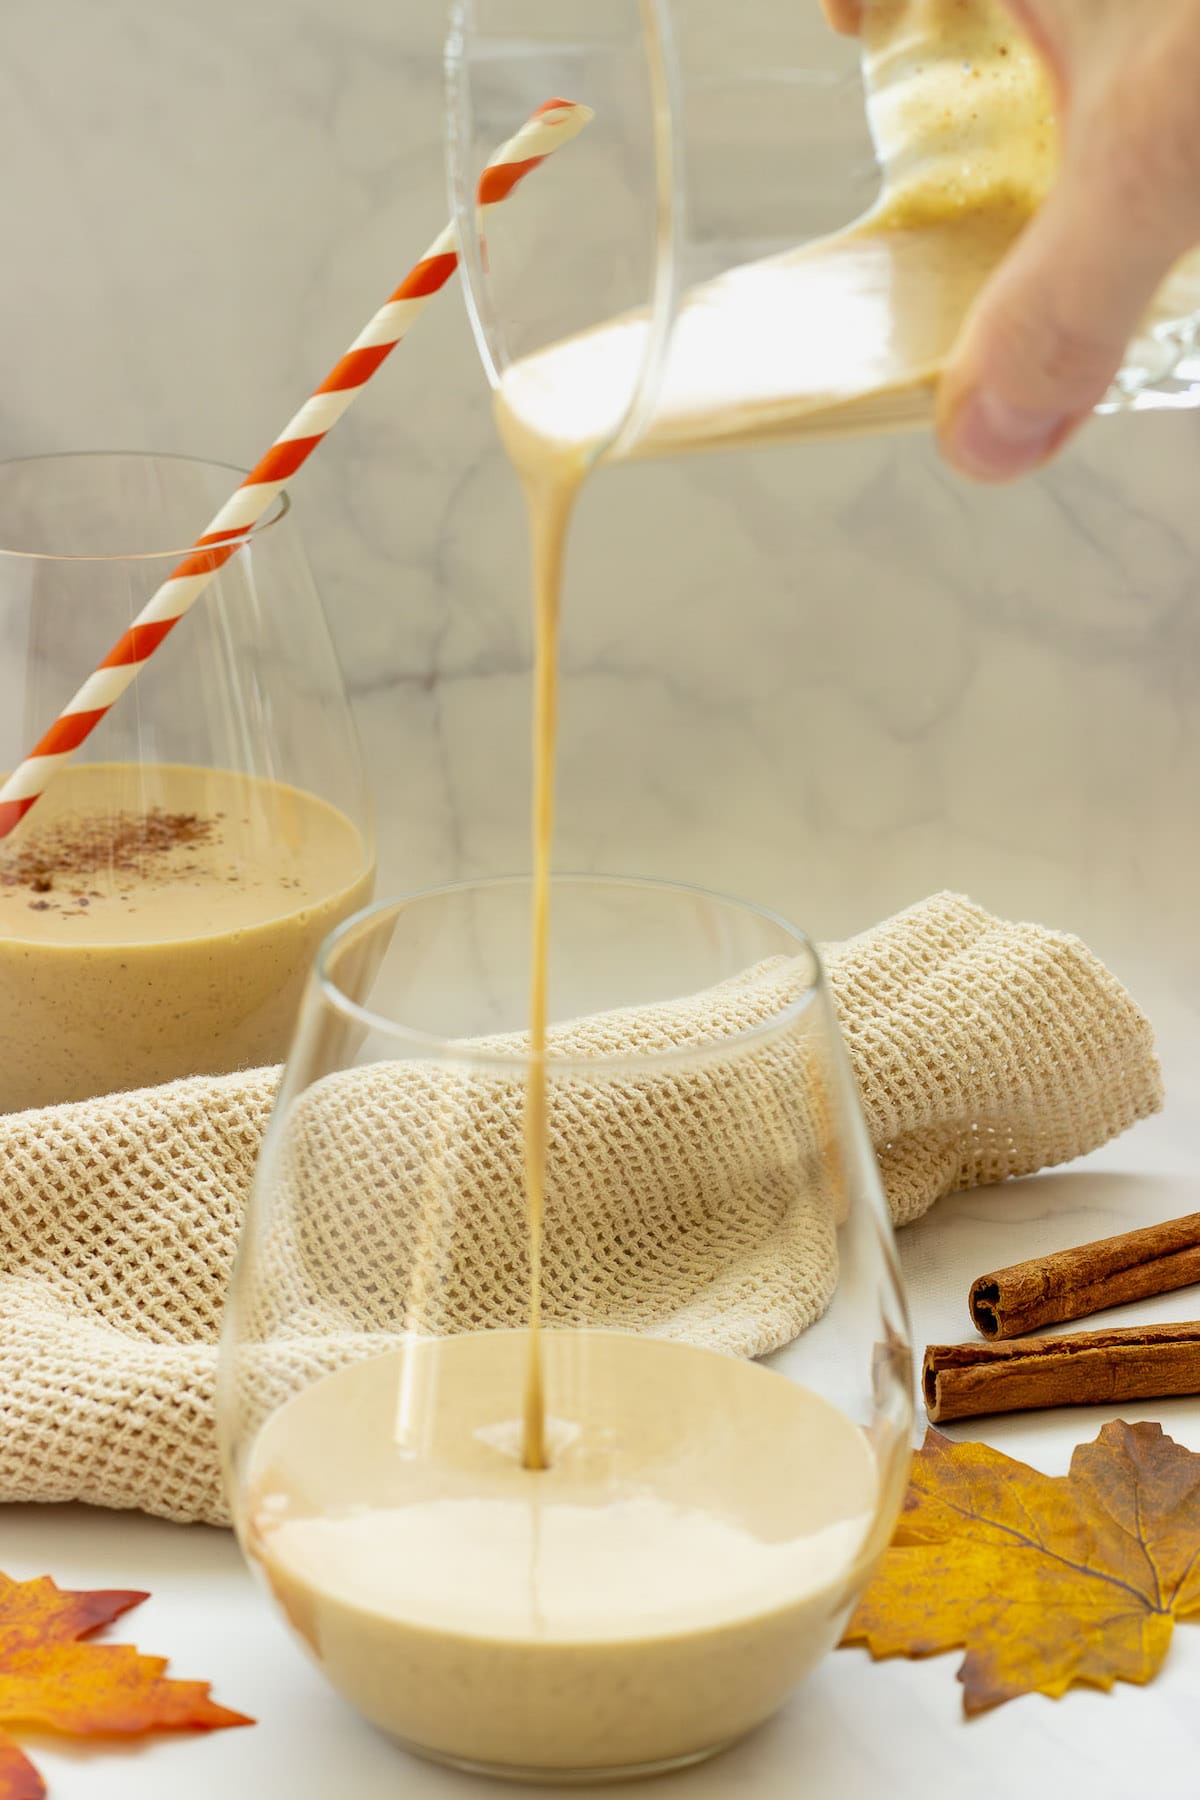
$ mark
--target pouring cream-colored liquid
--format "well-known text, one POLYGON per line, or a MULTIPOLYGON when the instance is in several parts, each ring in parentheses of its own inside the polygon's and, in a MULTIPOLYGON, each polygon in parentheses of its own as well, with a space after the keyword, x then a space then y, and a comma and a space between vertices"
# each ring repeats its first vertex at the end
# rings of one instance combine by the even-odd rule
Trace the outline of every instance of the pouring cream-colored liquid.
POLYGON ((282 1059, 313 954, 328 931, 371 897, 374 870, 360 833, 342 813, 311 794, 273 782, 197 766, 111 764, 70 766, 60 773, 20 832, 0 852, 0 1111, 10 1111, 163 1082, 180 1076, 264 1065, 282 1059))
POLYGON ((820 1397, 763 1367, 695 1347, 624 1333, 541 1329, 540 1263, 547 1122, 545 1047, 558 620, 564 538, 585 463, 573 449, 547 454, 502 415, 504 437, 527 486, 534 545, 536 616, 533 967, 526 1142, 531 1262, 530 1330, 427 1339, 318 1380, 274 1413, 252 1449, 246 1539, 280 1604, 335 1686, 365 1715, 414 1749, 471 1766, 546 1777, 628 1774, 685 1763, 733 1741, 766 1718, 837 1639, 877 1548, 880 1473, 863 1430, 820 1397))
POLYGON ((428 1341, 323 1378, 278 1410, 255 1443, 251 1479, 257 1502, 248 1540, 280 1604, 335 1686, 371 1720, 413 1747, 458 1761, 534 1773, 628 1770, 686 1760, 741 1735, 765 1718, 838 1638, 856 1593, 878 1497, 874 1459, 862 1433, 825 1401, 760 1366, 687 1346, 617 1333, 544 1332, 548 1469, 523 1468, 518 1400, 528 1355, 527 1333, 491 1332, 428 1341), (406 1433, 402 1398, 409 1389, 422 1395, 421 1430, 406 1433))
POLYGON ((821 1397, 763 1367, 700 1348, 621 1332, 542 1330, 540 1276, 548 1099, 545 1060, 558 612, 568 517, 587 463, 572 447, 546 449, 502 413, 500 426, 527 488, 533 537, 536 619, 533 944, 526 1161, 531 1258, 530 1329, 425 1339, 318 1380, 280 1407, 251 1450, 245 1539, 284 1611, 335 1686, 367 1717, 414 1749, 465 1765, 547 1777, 628 1774, 685 1763, 716 1750, 761 1723, 838 1638, 874 1553, 881 1477, 864 1431, 821 1397))
MULTIPOLYGON (((414 1345, 407 1370, 384 1358, 320 1381, 277 1413, 256 1446, 253 1545, 291 1618, 335 1681, 369 1717, 423 1750, 484 1765, 547 1772, 630 1770, 690 1758, 741 1734, 770 1713, 835 1638, 868 1563, 881 1479, 864 1433, 826 1403, 759 1367, 649 1338, 539 1331, 538 1273, 546 1128, 545 1029, 559 597, 568 518, 586 469, 608 453, 646 349, 645 320, 618 320, 514 365, 496 397, 499 431, 527 492, 535 566, 535 887, 527 1157, 533 1280, 530 1330, 414 1345), (401 1396, 414 1383, 425 1390, 430 1432, 408 1441, 401 1396)), ((655 408, 629 456, 850 429, 879 429, 929 416, 936 379, 974 295, 1046 194, 1058 152, 1048 84, 1031 51, 991 0, 872 0, 865 51, 869 109, 885 179, 869 216, 834 239, 727 274, 685 298, 655 408)))

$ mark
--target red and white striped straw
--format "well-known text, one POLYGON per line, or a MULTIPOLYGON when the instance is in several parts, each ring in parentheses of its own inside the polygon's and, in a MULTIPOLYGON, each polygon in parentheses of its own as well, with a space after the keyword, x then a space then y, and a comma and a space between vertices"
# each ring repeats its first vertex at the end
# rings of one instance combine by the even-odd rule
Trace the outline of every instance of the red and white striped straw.
MULTIPOLYGON (((83 743, 225 562, 235 555, 289 478, 300 468, 458 266, 453 227, 448 224, 257 464, 98 667, 19 767, 0 788, 0 840, 8 836, 43 793, 57 771, 83 743)), ((542 105, 488 163, 479 182, 477 198, 481 210, 504 201, 524 176, 581 131, 593 115, 588 107, 555 98, 542 105)))

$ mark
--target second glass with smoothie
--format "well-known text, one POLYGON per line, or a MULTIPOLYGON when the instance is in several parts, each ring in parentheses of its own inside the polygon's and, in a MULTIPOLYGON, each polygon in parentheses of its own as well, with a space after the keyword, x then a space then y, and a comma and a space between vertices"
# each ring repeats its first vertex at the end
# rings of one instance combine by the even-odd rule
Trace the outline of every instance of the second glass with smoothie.
MULTIPOLYGON (((0 848, 0 1112, 275 1062, 282 1059, 314 949, 329 929, 371 897, 374 860, 365 780, 342 677, 284 495, 246 546, 219 571, 208 590, 0 848)), ((236 470, 174 458, 78 455, 0 464, 0 765, 14 767, 162 581, 239 478, 236 470)))

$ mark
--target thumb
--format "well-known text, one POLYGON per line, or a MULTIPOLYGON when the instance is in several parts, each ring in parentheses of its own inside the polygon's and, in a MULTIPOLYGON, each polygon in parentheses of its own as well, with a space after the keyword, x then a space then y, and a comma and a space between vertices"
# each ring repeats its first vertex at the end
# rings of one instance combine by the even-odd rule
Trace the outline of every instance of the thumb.
POLYGON ((1157 207, 1135 203, 1141 196, 1121 195, 1119 182, 1098 180, 1094 158, 1073 157, 1065 164, 1054 190, 986 285, 967 318, 940 386, 937 425, 942 451, 950 463, 974 479, 1002 481, 1031 470, 1053 455, 1105 394, 1165 272, 1186 246, 1157 207))

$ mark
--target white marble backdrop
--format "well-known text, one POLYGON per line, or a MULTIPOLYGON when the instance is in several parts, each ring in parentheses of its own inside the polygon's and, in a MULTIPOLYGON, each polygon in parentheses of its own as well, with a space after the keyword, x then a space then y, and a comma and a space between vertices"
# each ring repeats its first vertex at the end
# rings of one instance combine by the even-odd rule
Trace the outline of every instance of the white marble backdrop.
MULTIPOLYGON (((607 474, 584 500, 573 559, 564 643, 560 864, 654 873, 715 885, 775 905, 826 937, 846 933, 937 886, 963 888, 991 907, 1078 930, 1133 984, 1160 1025, 1174 1097, 1167 1123, 1139 1134, 1137 1154, 1185 1155, 1192 1127, 1200 981, 1196 793, 1200 762, 1200 419, 1180 415, 1098 423, 1052 474, 1009 493, 975 492, 948 476, 918 438, 798 449, 607 474)), ((0 15, 0 367, 0 455, 100 446, 162 449, 248 462, 443 218, 439 0, 106 0, 5 0, 0 15)), ((392 888, 525 865, 529 656, 523 530, 460 303, 442 303, 297 484, 297 510, 352 689, 377 782, 385 883, 392 888)))

